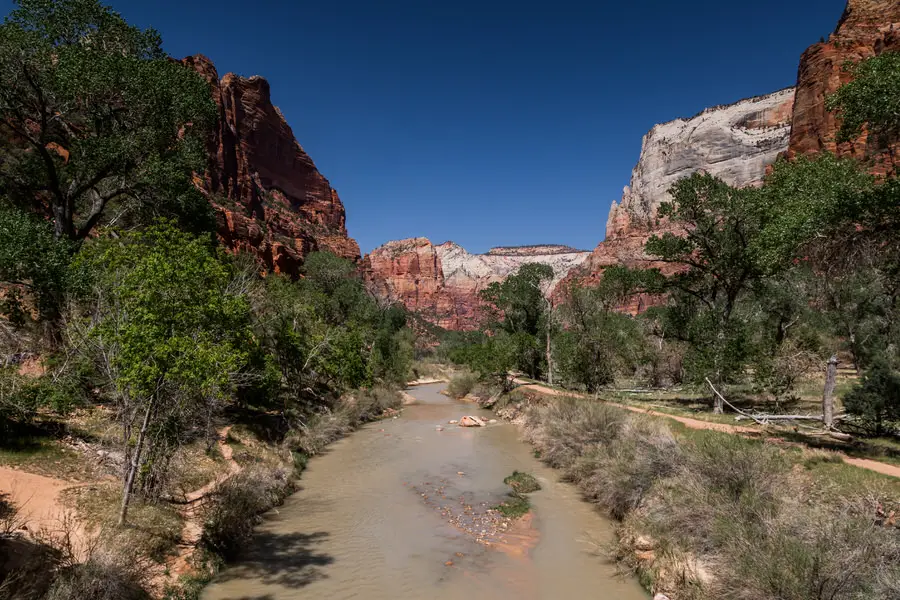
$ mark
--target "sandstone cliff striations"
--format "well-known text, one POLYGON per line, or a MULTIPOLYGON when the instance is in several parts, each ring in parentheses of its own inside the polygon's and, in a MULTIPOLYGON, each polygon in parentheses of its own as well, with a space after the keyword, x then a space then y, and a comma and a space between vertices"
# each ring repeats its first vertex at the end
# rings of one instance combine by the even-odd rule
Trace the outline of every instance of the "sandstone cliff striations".
POLYGON ((186 58, 181 62, 197 71, 210 82, 219 114, 218 123, 209 140, 209 166, 200 184, 216 210, 218 231, 225 245, 232 250, 250 252, 258 256, 269 270, 296 276, 304 256, 313 251, 326 250, 352 260, 358 260, 360 255, 358 244, 348 236, 345 224, 345 210, 337 194, 297 141, 280 111, 271 103, 269 83, 259 76, 245 78, 228 73, 220 81, 214 65, 204 56, 199 55, 186 58))
POLYGON ((876 173, 895 172, 900 162, 900 143, 882 145, 879 141, 863 135, 856 140, 838 145, 834 138, 840 123, 835 115, 825 109, 825 99, 852 78, 845 68, 847 61, 855 63, 887 51, 900 51, 900 3, 896 0, 849 0, 836 29, 827 41, 813 45, 805 51, 800 60, 792 129, 788 156, 813 154, 823 151, 870 161, 870 169, 876 173))
POLYGON ((583 262, 590 253, 563 246, 545 245, 508 248, 494 248, 484 255, 472 254, 453 242, 434 245, 425 237, 390 242, 374 250, 363 259, 363 273, 373 291, 383 298, 401 302, 409 309, 416 311, 434 324, 452 330, 470 330, 478 327, 481 318, 479 292, 491 283, 502 280, 526 263, 541 263, 551 265, 555 274, 553 285, 557 284, 569 271, 583 262))
MULTIPOLYGON (((636 268, 658 268, 671 272, 673 266, 655 262, 643 252, 643 246, 651 235, 669 230, 667 224, 656 218, 659 205, 669 199, 668 191, 676 181, 698 171, 705 171, 735 186, 755 185, 761 182, 769 165, 788 147, 794 92, 791 88, 770 94, 748 99, 729 105, 710 108, 689 119, 679 119, 655 126, 644 136, 640 158, 632 173, 630 185, 624 189, 620 203, 613 202, 607 222, 606 237, 579 269, 573 270, 557 291, 557 295, 564 293, 564 287, 573 281, 589 282, 598 279, 606 268, 616 264, 636 268)), ((635 298, 628 310, 635 312, 642 310, 650 298, 635 298)))

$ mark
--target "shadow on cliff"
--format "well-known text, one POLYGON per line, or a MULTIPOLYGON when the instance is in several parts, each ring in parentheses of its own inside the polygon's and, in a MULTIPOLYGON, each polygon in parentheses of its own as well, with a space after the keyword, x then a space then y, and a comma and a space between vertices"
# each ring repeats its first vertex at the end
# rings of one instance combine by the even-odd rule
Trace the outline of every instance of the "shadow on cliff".
MULTIPOLYGON (((328 538, 329 534, 325 532, 316 532, 312 534, 259 532, 254 537, 252 542, 240 557, 238 563, 227 569, 215 578, 215 583, 220 584, 236 580, 256 580, 265 585, 273 585, 295 589, 303 587, 326 577, 320 568, 334 563, 334 558, 327 554, 316 551, 315 547, 328 538)), ((272 596, 234 598, 233 600, 267 600, 272 596)))

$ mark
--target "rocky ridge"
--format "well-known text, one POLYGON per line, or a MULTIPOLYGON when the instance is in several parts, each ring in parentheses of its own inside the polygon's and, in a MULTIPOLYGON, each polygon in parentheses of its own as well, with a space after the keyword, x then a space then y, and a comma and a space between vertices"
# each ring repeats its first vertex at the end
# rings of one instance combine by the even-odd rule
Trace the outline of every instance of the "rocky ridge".
POLYGON ((472 254, 453 242, 434 245, 426 238, 413 238, 386 243, 364 257, 362 264, 364 276, 375 293, 384 298, 403 303, 408 309, 416 311, 431 322, 444 328, 456 330, 469 330, 477 327, 481 318, 479 292, 494 282, 501 281, 525 264, 538 263, 550 265, 554 271, 553 287, 571 270, 579 265, 588 257, 589 253, 564 246, 548 245, 507 248, 495 248, 484 254, 472 254))
POLYGON ((312 251, 327 250, 356 262, 360 257, 359 245, 347 234, 344 207, 337 193, 298 142, 279 109, 272 104, 269 83, 259 76, 245 78, 229 73, 220 79, 213 63, 201 54, 182 59, 183 65, 194 69, 210 83, 218 110, 218 122, 208 141, 209 165, 205 174, 197 179, 198 186, 206 192, 216 212, 218 233, 225 246, 234 251, 245 251, 255 254, 269 271, 297 276, 304 257, 312 251))
POLYGON ((894 140, 888 143, 870 138, 865 133, 851 142, 836 144, 835 136, 840 124, 836 115, 826 110, 825 99, 852 78, 845 68, 847 62, 855 63, 888 51, 900 51, 900 3, 896 0, 849 0, 835 31, 827 40, 813 45, 804 52, 800 61, 788 156, 809 155, 824 151, 828 151, 838 155, 868 161, 870 170, 874 173, 883 174, 895 172, 900 164, 900 141, 894 140))

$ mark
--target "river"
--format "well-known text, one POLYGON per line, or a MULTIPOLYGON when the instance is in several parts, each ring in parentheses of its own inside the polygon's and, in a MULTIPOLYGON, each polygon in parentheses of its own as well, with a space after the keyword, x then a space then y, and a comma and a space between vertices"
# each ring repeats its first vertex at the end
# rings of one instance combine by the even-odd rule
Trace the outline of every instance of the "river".
POLYGON ((514 425, 501 422, 482 428, 462 428, 447 422, 472 413, 490 420, 491 414, 440 395, 443 384, 419 386, 408 390, 417 402, 406 407, 399 418, 373 423, 330 447, 324 455, 312 459, 296 493, 281 507, 268 513, 240 561, 222 572, 204 592, 203 600, 369 599, 374 600, 434 599, 438 600, 549 599, 645 600, 649 597, 632 578, 623 578, 603 555, 604 546, 612 539, 614 525, 581 500, 573 487, 558 481, 558 473, 538 462, 514 425), (528 516, 510 523, 489 508, 503 501, 509 490, 502 480, 514 470, 530 472, 538 478, 543 490, 531 494, 532 510, 528 516))

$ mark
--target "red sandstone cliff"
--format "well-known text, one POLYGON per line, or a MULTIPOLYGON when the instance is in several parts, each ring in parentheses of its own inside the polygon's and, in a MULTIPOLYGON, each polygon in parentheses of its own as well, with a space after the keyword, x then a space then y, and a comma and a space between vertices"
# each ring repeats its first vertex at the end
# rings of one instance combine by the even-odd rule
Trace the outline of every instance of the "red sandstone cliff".
POLYGON ((304 257, 311 251, 326 250, 352 260, 359 260, 359 246, 346 232, 344 207, 335 191, 297 141, 280 111, 271 103, 269 83, 259 76, 244 78, 229 73, 220 80, 214 65, 205 56, 197 55, 183 59, 184 64, 196 70, 210 82, 219 114, 218 123, 209 141, 210 165, 200 184, 216 210, 218 231, 225 245, 232 250, 253 252, 272 271, 296 275, 304 257))
POLYGON ((484 255, 471 254, 453 242, 434 245, 425 237, 388 242, 364 257, 361 267, 365 278, 376 294, 389 300, 402 302, 408 309, 419 312, 428 321, 445 328, 455 330, 470 330, 479 327, 481 319, 479 292, 491 283, 502 280, 524 264, 536 262, 550 265, 554 269, 556 283, 590 254, 564 246, 545 245, 508 248, 494 248, 484 255))
POLYGON ((800 62, 788 156, 813 154, 825 150, 844 156, 871 161, 870 167, 873 172, 884 173, 895 171, 900 163, 900 143, 888 148, 879 147, 865 135, 854 141, 838 145, 834 139, 839 125, 835 115, 825 109, 825 98, 851 79, 844 67, 848 61, 855 63, 887 51, 900 51, 900 3, 896 0, 849 0, 836 29, 827 41, 813 45, 803 53, 800 62))

